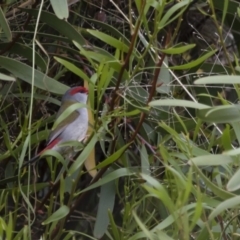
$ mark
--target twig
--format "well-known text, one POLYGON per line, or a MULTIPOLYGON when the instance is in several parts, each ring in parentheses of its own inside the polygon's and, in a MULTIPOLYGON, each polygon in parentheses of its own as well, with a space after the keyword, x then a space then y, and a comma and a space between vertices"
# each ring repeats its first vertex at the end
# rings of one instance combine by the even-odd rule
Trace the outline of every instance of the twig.
POLYGON ((120 70, 116 84, 114 91, 113 89, 112 98, 110 104, 110 108, 109 110, 110 112, 113 111, 115 105, 115 101, 118 96, 117 92, 118 92, 120 85, 124 72, 127 67, 129 63, 130 58, 134 49, 134 48, 138 34, 140 28, 141 22, 141 18, 144 13, 144 9, 146 2, 145 0, 141 2, 143 3, 142 4, 141 9, 140 16, 133 33, 130 44, 129 50, 125 59, 120 70))
MULTIPOLYGON (((154 75, 151 90, 150 88, 149 97, 147 103, 148 104, 152 99, 156 90, 156 86, 159 74, 160 74, 161 67, 163 63, 164 57, 165 59, 165 54, 162 54, 162 55, 158 62, 156 66, 154 75)), ((132 142, 134 140, 138 133, 141 127, 146 116, 146 113, 142 112, 140 116, 140 119, 135 131, 132 136, 129 142, 132 142)), ((167 37, 166 43, 168 42, 168 38, 167 37)))
MULTIPOLYGON (((155 151, 153 146, 148 142, 139 134, 137 132, 137 137, 149 148, 154 155, 156 155, 156 151, 155 151)), ((136 131, 135 130, 132 125, 128 123, 127 125, 132 131, 136 131)))

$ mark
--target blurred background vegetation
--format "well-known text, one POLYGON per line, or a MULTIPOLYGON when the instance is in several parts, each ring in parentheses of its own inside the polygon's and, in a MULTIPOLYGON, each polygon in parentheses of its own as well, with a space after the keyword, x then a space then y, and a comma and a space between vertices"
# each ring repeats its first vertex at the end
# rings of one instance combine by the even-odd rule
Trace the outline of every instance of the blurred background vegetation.
POLYGON ((239 74, 240 4, 238 0, 97 0, 2 0, 0 12, 0 91, 1 101, 0 130, 0 239, 103 239, 124 240, 148 239, 174 240, 239 239, 240 233, 239 223, 240 183, 239 159, 240 123, 239 89, 240 79, 239 74), (43 148, 60 104, 61 95, 71 86, 85 85, 89 90, 89 138, 73 161, 65 160, 54 152, 50 152, 35 165, 21 169, 22 163, 43 148))

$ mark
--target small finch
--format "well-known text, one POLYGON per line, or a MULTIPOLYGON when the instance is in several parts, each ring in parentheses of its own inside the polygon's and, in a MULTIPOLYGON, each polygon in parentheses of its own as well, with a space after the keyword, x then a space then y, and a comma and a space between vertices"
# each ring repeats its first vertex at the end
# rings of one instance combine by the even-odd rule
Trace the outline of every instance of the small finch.
MULTIPOLYGON (((69 141, 79 141, 79 142, 83 141, 86 135, 88 128, 88 112, 86 107, 82 107, 77 109, 74 111, 60 123, 57 126, 50 134, 45 148, 35 156, 23 165, 23 167, 34 162, 38 160, 43 152, 47 150, 54 150, 60 153, 64 153, 68 147, 64 146, 58 146, 62 143, 69 141)), ((80 103, 87 104, 88 91, 85 87, 77 86, 79 87, 74 87, 68 90, 62 97, 61 106, 57 114, 56 119, 70 106, 76 103, 80 103)))

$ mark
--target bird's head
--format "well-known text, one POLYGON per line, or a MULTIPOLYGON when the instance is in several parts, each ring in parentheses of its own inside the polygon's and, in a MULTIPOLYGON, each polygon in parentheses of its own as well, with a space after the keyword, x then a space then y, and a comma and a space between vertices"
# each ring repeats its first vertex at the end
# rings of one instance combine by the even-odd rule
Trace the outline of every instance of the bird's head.
POLYGON ((87 102, 88 93, 88 89, 85 89, 87 88, 80 86, 75 87, 71 88, 63 95, 62 100, 63 101, 72 101, 76 102, 85 103, 87 102))

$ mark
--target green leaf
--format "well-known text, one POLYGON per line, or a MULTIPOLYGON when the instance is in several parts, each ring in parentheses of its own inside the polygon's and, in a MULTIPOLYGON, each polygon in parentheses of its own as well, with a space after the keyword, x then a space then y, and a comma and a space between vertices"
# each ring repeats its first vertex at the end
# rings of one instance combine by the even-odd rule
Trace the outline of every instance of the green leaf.
MULTIPOLYGON (((7 51, 10 53, 17 54, 25 58, 29 61, 32 62, 33 54, 33 49, 25 44, 26 45, 17 42, 7 51)), ((40 54, 36 51, 35 52, 35 64, 39 67, 40 67, 42 71, 46 71, 46 63, 45 61, 40 54)), ((7 47, 9 43, 0 43, 0 49, 3 50, 7 47)))
POLYGON ((157 230, 156 231, 157 237, 162 240, 175 240, 173 238, 167 235, 168 234, 163 231, 157 230))
POLYGON ((63 59, 56 57, 53 58, 60 63, 70 71, 77 75, 78 76, 89 83, 90 83, 90 79, 89 78, 81 69, 77 67, 73 64, 63 59))
POLYGON ((240 84, 240 76, 221 75, 215 75, 217 76, 213 76, 205 77, 201 78, 195 81, 194 80, 194 84, 240 84))
POLYGON ((142 173, 145 174, 150 175, 150 166, 147 152, 146 148, 144 144, 142 144, 142 146, 140 150, 141 164, 142 173))
POLYGON ((10 28, 6 19, 3 12, 1 6, 0 9, 0 26, 1 26, 4 33, 6 37, 6 39, 2 37, 1 40, 7 42, 5 41, 9 42, 12 41, 12 34, 10 28))
MULTIPOLYGON (((54 150, 48 150, 44 151, 41 155, 41 158, 45 156, 52 156, 56 158, 56 160, 57 158, 59 162, 61 162, 64 167, 64 169, 67 169, 67 163, 66 161, 60 153, 54 150)), ((52 163, 51 161, 50 164, 52 163)))
POLYGON ((209 58, 217 52, 217 50, 213 50, 209 52, 195 60, 186 64, 181 65, 177 66, 170 67, 170 69, 177 70, 183 70, 190 69, 197 66, 198 65, 202 63, 207 59, 209 58))
POLYGON ((48 218, 41 224, 46 225, 50 223, 55 222, 65 217, 69 212, 69 208, 65 205, 62 206, 48 218))
POLYGON ((144 225, 144 224, 140 219, 135 212, 134 210, 132 213, 135 220, 138 225, 145 235, 146 239, 152 240, 156 239, 152 236, 154 234, 152 233, 148 230, 147 226, 144 225))
POLYGON ((178 16, 180 16, 190 2, 189 0, 184 0, 180 2, 175 4, 168 10, 159 23, 158 28, 158 29, 162 29, 163 27, 167 25, 171 22, 175 20, 178 16), (182 8, 184 9, 181 9, 182 8), (178 11, 179 10, 181 11, 178 11))
POLYGON ((199 156, 191 159, 191 160, 187 163, 191 165, 193 163, 198 166, 218 166, 230 163, 234 162, 233 161, 233 160, 230 156, 219 154, 215 154, 217 155, 211 155, 199 156))
POLYGON ((194 168, 197 172, 204 182, 207 188, 208 187, 213 193, 214 194, 221 199, 225 200, 226 199, 230 198, 234 196, 235 195, 215 185, 210 179, 206 177, 198 167, 193 163, 194 168))
POLYGON ((162 201, 165 206, 167 207, 170 212, 172 212, 176 209, 175 206, 168 193, 164 186, 154 178, 151 176, 145 174, 141 174, 141 176, 146 182, 143 186, 147 191, 157 198, 162 201))
POLYGON ((115 222, 115 220, 111 212, 109 211, 108 210, 108 215, 110 220, 110 224, 112 232, 113 238, 115 240, 121 240, 124 238, 120 237, 121 233, 119 228, 117 226, 115 222))
POLYGON ((58 18, 63 19, 67 19, 69 17, 68 4, 67 0, 50 0, 52 6, 55 13, 58 18))
POLYGON ((164 53, 173 55, 176 54, 181 54, 195 47, 197 45, 195 44, 189 44, 189 45, 178 47, 174 47, 166 49, 160 49, 160 51, 164 53))
POLYGON ((97 165, 96 168, 100 169, 108 165, 109 165, 119 159, 129 146, 132 143, 129 143, 127 144, 119 149, 119 150, 115 152, 110 156, 102 162, 97 165))
POLYGON ((1 80, 10 81, 16 81, 16 79, 15 78, 2 73, 0 73, 0 78, 1 80))
MULTIPOLYGON (((52 103, 58 106, 61 106, 61 100, 60 102, 57 98, 51 97, 48 96, 47 99, 48 102, 51 103, 52 103)), ((31 93, 22 93, 20 94, 14 93, 14 96, 24 98, 29 98, 33 97, 31 95, 31 93)), ((46 95, 34 93, 34 99, 39 100, 46 100, 46 95)), ((9 94, 8 96, 6 95, 4 95, 7 96, 8 98, 9 94)))
POLYGON ((107 229, 109 222, 108 211, 113 211, 114 204, 115 198, 115 183, 116 182, 112 181, 101 186, 100 197, 97 214, 96 221, 94 226, 94 230, 93 232, 94 236, 98 239, 102 238, 102 237, 107 230, 107 229))
POLYGON ((170 84, 172 80, 171 77, 171 75, 168 68, 168 57, 165 57, 164 61, 165 65, 164 63, 161 68, 160 73, 158 76, 157 83, 157 87, 158 85, 160 86, 156 88, 156 91, 163 94, 169 94, 170 90, 170 84))
POLYGON ((240 180, 239 182, 240 176, 240 169, 238 169, 231 178, 227 184, 227 190, 231 192, 240 189, 240 180))
POLYGON ((240 16, 240 8, 238 7, 237 6, 237 12, 239 18, 240 16))
MULTIPOLYGON (((107 63, 109 67, 113 69, 117 72, 120 72, 122 66, 121 62, 108 52, 103 49, 97 48, 95 46, 94 51, 89 51, 85 50, 82 46, 77 43, 78 42, 73 41, 74 45, 78 48, 83 56, 85 56, 92 65, 93 66, 95 66, 93 59, 99 63, 107 63)), ((127 79, 129 78, 128 73, 125 69, 123 75, 123 79, 127 79)))
POLYGON ((221 106, 218 106, 207 109, 201 109, 197 111, 197 116, 204 121, 208 122, 223 123, 230 123, 239 122, 240 120, 240 106, 238 105, 225 105, 221 106))
POLYGON ((222 143, 223 146, 225 150, 228 150, 232 149, 231 142, 231 135, 230 130, 231 132, 230 125, 227 124, 226 128, 224 129, 221 137, 222 143))
POLYGON ((109 44, 111 46, 115 47, 115 48, 125 52, 128 52, 129 48, 128 46, 121 41, 116 39, 112 37, 108 34, 106 34, 97 30, 93 30, 87 29, 87 33, 88 32, 93 36, 94 36, 99 39, 103 41, 105 43, 109 44))
POLYGON ((224 23, 228 8, 229 2, 229 0, 224 0, 223 3, 224 1, 224 5, 222 15, 222 20, 221 18, 222 22, 221 25, 224 26, 224 23))
MULTIPOLYGON (((52 27, 52 28, 68 38, 73 41, 73 40, 77 42, 82 45, 85 45, 86 43, 85 39, 82 36, 71 24, 66 21, 57 18, 54 14, 44 11, 41 12, 40 20, 44 22, 48 25, 52 27)), ((39 10, 29 9, 24 9, 22 10, 36 17, 38 16, 38 14, 39 10)))
POLYGON ((239 143, 240 141, 240 123, 238 122, 233 122, 235 123, 232 122, 231 124, 235 134, 236 138, 238 141, 239 143))
POLYGON ((235 156, 240 155, 240 148, 235 148, 237 149, 233 149, 228 151, 223 152, 224 155, 235 156))
MULTIPOLYGON (((100 75, 100 79, 98 80, 97 89, 98 95, 98 99, 102 99, 103 95, 105 94, 106 90, 113 78, 114 70, 111 68, 110 68, 108 63, 100 63, 100 66, 98 68, 97 74, 100 75)), ((101 104, 99 100, 98 102, 98 105, 101 104)))
POLYGON ((81 153, 71 166, 68 172, 68 176, 70 176, 76 171, 77 171, 87 158, 91 152, 98 140, 98 135, 96 134, 94 134, 89 143, 86 145, 81 153))
MULTIPOLYGON (((0 57, 0 63, 1 67, 2 67, 10 72, 16 77, 21 79, 26 82, 30 84, 34 84, 32 82, 32 67, 13 59, 1 56, 0 57)), ((54 93, 61 94, 65 93, 68 88, 67 86, 54 80, 54 79, 47 76, 43 73, 37 70, 35 70, 35 77, 34 86, 47 91, 54 93)))
POLYGON ((237 196, 233 197, 224 201, 217 206, 211 213, 209 216, 209 221, 211 221, 212 220, 223 212, 226 212, 227 209, 231 209, 234 208, 240 204, 240 196, 237 196))
MULTIPOLYGON (((170 215, 167 217, 153 228, 152 231, 162 230, 167 228, 173 224, 174 223, 175 225, 177 219, 177 215, 181 220, 183 212, 184 213, 186 213, 191 210, 196 210, 193 208, 195 208, 197 204, 196 203, 192 203, 180 208, 175 211, 170 215)), ((201 206, 207 209, 209 209, 209 207, 207 207, 205 203, 201 203, 201 206)))
POLYGON ((117 179, 121 177, 133 175, 135 173, 130 172, 129 169, 125 168, 121 168, 119 169, 114 171, 108 174, 99 180, 95 183, 81 191, 80 193, 85 192, 98 187, 103 185, 107 183, 117 179))
POLYGON ((52 126, 52 130, 55 130, 58 125, 63 121, 72 113, 76 110, 80 108, 86 108, 87 106, 86 104, 80 103, 75 103, 70 105, 58 116, 58 117, 54 123, 53 128, 52 126))
MULTIPOLYGON (((239 6, 239 5, 238 1, 230 1, 228 5, 227 12, 234 15, 235 14, 237 9, 239 6)), ((213 0, 213 3, 215 8, 220 10, 223 11, 224 11, 225 3, 225 1, 213 0)), ((230 0, 226 0, 228 1, 230 0)))
POLYGON ((178 107, 176 106, 187 107, 197 109, 202 109, 211 108, 207 105, 206 105, 199 103, 185 100, 175 99, 163 99, 159 100, 151 101, 149 104, 149 106, 153 107, 162 106, 171 106, 178 107))
POLYGON ((12 212, 9 212, 8 217, 9 218, 6 231, 6 239, 12 239, 13 231, 14 230, 13 223, 13 219, 12 212))

